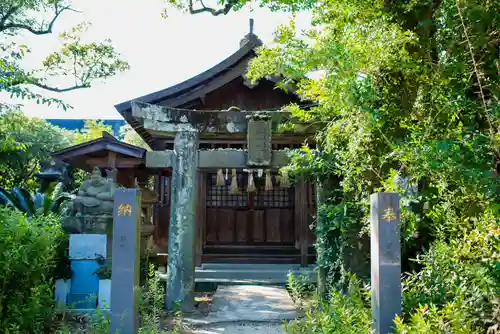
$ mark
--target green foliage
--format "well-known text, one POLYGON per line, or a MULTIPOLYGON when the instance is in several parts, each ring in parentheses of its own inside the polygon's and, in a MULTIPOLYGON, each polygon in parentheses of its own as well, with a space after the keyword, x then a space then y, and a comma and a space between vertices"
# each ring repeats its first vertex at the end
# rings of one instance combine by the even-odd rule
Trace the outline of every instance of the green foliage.
POLYGON ((58 242, 63 233, 58 218, 54 216, 42 216, 29 219, 21 212, 0 207, 0 328, 7 332, 16 333, 42 333, 45 326, 51 318, 53 311, 52 291, 53 287, 50 276, 55 267, 58 242))
POLYGON ((76 132, 74 140, 75 144, 79 144, 96 139, 101 138, 103 132, 114 133, 111 125, 105 125, 103 121, 95 120, 84 120, 84 129, 80 131, 76 132))
POLYGON ((56 253, 56 265, 54 269, 52 277, 55 279, 62 279, 66 280, 72 278, 73 274, 71 267, 71 262, 69 258, 69 234, 65 233, 59 237, 57 242, 56 253))
MULTIPOLYGON (((83 319, 76 317, 74 318, 70 317, 71 324, 65 323, 69 321, 64 316, 64 324, 58 324, 58 327, 55 331, 56 334, 78 334, 82 333, 95 334, 110 334, 110 312, 103 312, 101 309, 97 308, 94 313, 89 315, 88 322, 82 326, 81 322, 83 319)), ((119 334, 119 331, 117 331, 113 334, 119 334)))
POLYGON ((94 275, 96 275, 101 279, 111 279, 112 273, 112 264, 111 260, 108 260, 101 256, 99 256, 98 260, 98 264, 101 266, 94 272, 94 275))
MULTIPOLYGON (((474 331, 470 321, 465 315, 461 306, 456 306, 463 302, 460 300, 445 304, 443 308, 439 308, 435 306, 430 308, 426 305, 416 310, 412 315, 408 325, 406 324, 398 317, 395 321, 397 332, 402 334, 431 333, 442 333, 467 334, 474 333, 474 331)), ((484 332, 480 330, 479 332, 484 332)))
POLYGON ((159 275, 155 270, 153 265, 150 265, 148 278, 146 283, 142 289, 139 312, 140 310, 140 315, 141 323, 139 331, 140 334, 160 334, 167 333, 162 328, 162 317, 164 314, 164 289, 160 280, 159 275))
MULTIPOLYGON (((248 0, 223 0, 215 2, 217 7, 210 7, 206 5, 206 3, 200 0, 164 0, 167 7, 162 11, 162 17, 167 18, 168 16, 168 7, 172 7, 182 11, 186 11, 192 14, 208 13, 214 16, 225 15, 231 12, 232 10, 237 11, 241 9, 246 5, 255 5, 248 0)), ((273 11, 283 10, 284 11, 295 12, 310 9, 316 5, 316 1, 308 0, 299 1, 291 0, 263 0, 255 4, 262 8, 265 7, 273 11)))
POLYGON ((326 300, 322 301, 317 296, 305 310, 305 317, 301 319, 295 320, 284 326, 287 333, 335 333, 350 334, 371 333, 371 321, 370 296, 368 291, 362 287, 361 282, 354 277, 349 277, 346 291, 344 293, 335 289, 331 289, 329 296, 326 300))
POLYGON ((405 313, 410 321, 410 326, 401 325, 402 329, 417 327, 423 324, 427 326, 436 326, 435 322, 441 322, 449 326, 440 328, 439 332, 444 332, 448 329, 455 333, 454 325, 460 327, 460 323, 467 324, 469 329, 468 333, 484 333, 486 329, 499 323, 495 316, 495 311, 497 307, 497 300, 500 295, 500 222, 489 214, 473 221, 474 229, 468 231, 448 242, 440 241, 435 242, 429 251, 416 260, 424 266, 420 272, 408 274, 404 282, 404 305, 405 313))
POLYGON ((47 76, 58 77, 67 77, 72 75, 76 81, 75 87, 80 88, 90 87, 92 81, 98 79, 105 79, 118 73, 129 69, 129 64, 119 59, 119 55, 114 49, 109 39, 101 43, 94 42, 87 44, 82 43, 81 33, 87 31, 90 26, 90 23, 83 23, 72 29, 71 31, 61 34, 62 46, 61 51, 53 53, 47 57, 43 63, 45 72, 47 76))
MULTIPOLYGON (((312 29, 302 33, 296 31, 294 20, 277 30, 274 47, 261 47, 258 57, 252 61, 248 74, 254 80, 277 74, 282 76, 287 84, 295 84, 303 99, 318 101, 318 106, 304 110, 292 108, 294 115, 300 119, 325 125, 317 134, 318 150, 306 149, 292 155, 291 173, 307 174, 312 179, 337 181, 339 191, 326 196, 332 204, 325 210, 333 210, 331 216, 335 216, 339 204, 354 209, 351 227, 362 231, 367 222, 366 202, 370 194, 377 191, 400 191, 404 196, 404 254, 410 258, 435 239, 448 238, 471 226, 463 226, 486 209, 497 205, 499 184, 492 162, 498 153, 498 136, 499 114, 497 105, 500 94, 497 53, 494 38, 500 19, 500 14, 488 1, 449 1, 416 3, 371 1, 338 1, 320 2, 313 12, 312 29), (320 72, 320 76, 308 76, 312 72, 320 72)), ((338 215, 332 219, 346 221, 338 215)))
MULTIPOLYGON (((108 334, 110 331, 110 314, 108 313, 104 313, 98 308, 97 307, 95 315, 93 315, 93 318, 89 325, 89 333, 94 334, 108 334)), ((114 334, 120 334, 118 332, 114 334)))
POLYGON ((7 0, 0 3, 0 36, 3 40, 0 44, 0 91, 4 91, 19 98, 36 100, 37 103, 56 103, 67 109, 66 105, 59 99, 49 98, 30 90, 29 86, 36 86, 48 91, 61 92, 90 87, 91 83, 96 80, 103 80, 119 72, 125 71, 129 67, 127 63, 119 59, 119 55, 114 49, 109 40, 99 43, 95 43, 83 44, 80 35, 88 30, 88 24, 80 24, 68 32, 61 34, 62 50, 47 56, 40 69, 26 69, 21 66, 22 61, 26 53, 31 52, 27 45, 18 45, 15 41, 15 37, 23 32, 28 32, 35 35, 43 35, 52 33, 53 26, 61 14, 72 9, 70 4, 62 0, 34 0, 30 1, 18 0, 7 0), (51 86, 51 82, 61 82, 67 85, 62 87, 51 86))
POLYGON ((10 192, 1 187, 0 188, 0 204, 3 203, 18 210, 30 217, 34 215, 40 215, 59 214, 61 213, 62 205, 67 200, 71 199, 70 195, 63 191, 64 186, 61 182, 56 185, 53 184, 45 189, 41 189, 33 195, 27 190, 19 187, 14 187, 10 192))
POLYGON ((291 297, 297 304, 301 303, 303 299, 307 298, 311 295, 314 290, 314 286, 309 277, 301 275, 297 278, 291 271, 287 275, 287 288, 289 292, 291 297))
POLYGON ((33 190, 37 187, 37 181, 34 176, 40 171, 40 163, 50 159, 51 153, 69 146, 71 142, 70 136, 60 128, 52 125, 44 120, 26 116, 21 111, 13 109, 8 109, 0 113, 0 141, 2 148, 0 151, 0 185, 8 189, 12 188, 16 186, 33 190))
POLYGON ((350 236, 353 231, 353 226, 357 225, 361 218, 362 209, 355 203, 345 203, 335 204, 331 201, 334 197, 330 197, 325 204, 321 205, 318 209, 318 213, 323 221, 323 224, 316 226, 315 232, 317 236, 316 247, 323 251, 319 254, 317 262, 318 266, 326 269, 331 281, 338 281, 342 279, 344 273, 350 269, 345 266, 346 251, 349 249, 346 246, 350 240, 350 236))
POLYGON ((147 150, 151 150, 149 146, 139 135, 131 126, 127 124, 121 127, 119 132, 119 137, 123 142, 140 147, 141 147, 147 150))

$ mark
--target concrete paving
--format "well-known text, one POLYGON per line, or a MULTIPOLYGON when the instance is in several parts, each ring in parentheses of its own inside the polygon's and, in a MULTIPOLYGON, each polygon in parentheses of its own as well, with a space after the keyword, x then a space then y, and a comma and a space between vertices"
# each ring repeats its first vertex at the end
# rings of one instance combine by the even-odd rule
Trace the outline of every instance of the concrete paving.
POLYGON ((193 333, 267 333, 271 334, 278 333, 282 333, 281 324, 284 320, 293 320, 298 316, 296 308, 286 289, 282 287, 270 286, 244 285, 234 285, 230 286, 219 286, 214 295, 210 311, 207 315, 201 316, 185 317, 184 319, 189 326, 196 326, 198 331, 193 331, 193 333))
POLYGON ((285 333, 282 328, 282 325, 278 324, 256 323, 246 323, 244 324, 237 324, 215 325, 211 325, 207 327, 197 328, 191 330, 188 334, 258 334, 256 333, 265 334, 281 334, 285 333))

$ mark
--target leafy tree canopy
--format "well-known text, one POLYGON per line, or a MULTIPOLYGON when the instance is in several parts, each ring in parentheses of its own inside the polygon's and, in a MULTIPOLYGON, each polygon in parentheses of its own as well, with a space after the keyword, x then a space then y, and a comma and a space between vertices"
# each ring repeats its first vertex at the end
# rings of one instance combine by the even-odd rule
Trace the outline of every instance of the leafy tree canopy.
POLYGON ((74 138, 74 144, 78 144, 97 139, 102 137, 102 133, 105 132, 112 134, 113 132, 112 126, 103 124, 104 122, 97 120, 85 120, 84 130, 76 131, 74 138))
POLYGON ((151 150, 149 146, 139 135, 130 125, 126 124, 120 128, 120 136, 119 134, 120 139, 126 143, 140 147, 141 147, 147 150, 151 150))
POLYGON ((50 159, 50 154, 55 151, 68 147, 72 142, 72 134, 41 119, 26 116, 20 111, 11 109, 0 114, 0 143, 10 142, 10 145, 5 145, 0 152, 0 185, 9 189, 15 186, 24 187, 30 189, 34 189, 38 186, 34 175, 39 172, 40 162, 50 159))
POLYGON ((58 103, 67 108, 59 99, 49 98, 32 90, 31 87, 39 87, 46 91, 61 92, 90 87, 93 81, 105 79, 129 68, 128 62, 119 59, 119 55, 114 49, 109 39, 101 42, 84 43, 80 36, 88 29, 89 24, 83 23, 60 35, 62 46, 61 50, 48 55, 38 69, 24 69, 21 63, 26 53, 31 51, 29 46, 16 43, 16 36, 24 32, 39 35, 51 34, 58 18, 66 12, 74 10, 69 2, 62 0, 6 0, 0 2, 0 90, 20 98, 34 99, 39 103, 58 103), (54 85, 55 82, 68 82, 65 86, 54 85), (43 17, 51 17, 44 21, 43 17))
MULTIPOLYGON (((201 0, 166 0, 165 2, 168 6, 172 6, 183 11, 189 12, 191 14, 196 14, 207 13, 215 16, 226 15, 232 11, 236 11, 241 9, 247 5, 253 4, 253 2, 246 0, 225 0, 209 2, 201 0)), ((275 11, 279 10, 292 12, 297 11, 306 10, 314 8, 317 2, 312 0, 262 0, 256 3, 259 7, 265 7, 275 11)), ((167 10, 166 8, 162 16, 167 17, 167 10)))

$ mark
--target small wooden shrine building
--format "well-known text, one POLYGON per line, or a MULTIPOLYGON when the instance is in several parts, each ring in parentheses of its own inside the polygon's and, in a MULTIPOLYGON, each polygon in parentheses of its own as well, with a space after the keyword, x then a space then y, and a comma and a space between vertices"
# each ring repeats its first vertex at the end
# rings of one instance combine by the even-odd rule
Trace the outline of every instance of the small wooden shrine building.
POLYGON ((145 166, 159 176, 158 189, 161 201, 155 207, 156 245, 167 253, 168 239, 176 236, 172 231, 178 208, 170 206, 192 205, 189 199, 181 198, 187 184, 176 184, 176 173, 192 173, 192 180, 184 180, 185 176, 178 177, 196 188, 193 195, 195 221, 183 220, 181 225, 194 224, 195 237, 192 250, 196 266, 206 262, 311 264, 315 259, 313 234, 309 226, 313 223, 314 207, 313 186, 307 182, 288 186, 278 174, 279 168, 287 164, 286 148, 301 147, 306 138, 305 134, 277 132, 278 124, 290 116, 278 110, 291 102, 301 103, 292 88, 289 93, 275 88, 277 81, 272 78, 252 85, 246 78, 248 63, 256 55, 255 51, 262 43, 251 31, 240 43, 240 49, 212 68, 188 80, 168 88, 118 104, 114 107, 154 151, 146 153, 145 166), (174 194, 180 197, 172 201, 174 194))
POLYGON ((189 305, 192 301, 190 294, 194 290, 195 274, 194 268, 213 263, 269 265, 279 264, 305 267, 315 262, 314 235, 310 227, 314 222, 315 206, 313 184, 304 181, 290 182, 286 174, 279 172, 280 168, 288 164, 287 149, 300 147, 312 137, 309 132, 282 132, 279 127, 283 122, 293 121, 288 113, 280 111, 283 106, 301 102, 292 87, 286 92, 275 88, 278 78, 268 78, 252 84, 245 78, 249 62, 256 54, 256 48, 263 45, 257 36, 252 33, 252 20, 250 32, 242 39, 238 50, 220 63, 200 74, 174 86, 116 105, 116 109, 150 147, 151 151, 121 142, 107 133, 101 138, 53 153, 54 159, 87 171, 98 167, 104 175, 106 169, 115 171, 116 183, 126 187, 140 187, 142 191, 143 228, 150 226, 153 234, 156 252, 168 254, 167 289, 167 309, 179 302, 189 305))

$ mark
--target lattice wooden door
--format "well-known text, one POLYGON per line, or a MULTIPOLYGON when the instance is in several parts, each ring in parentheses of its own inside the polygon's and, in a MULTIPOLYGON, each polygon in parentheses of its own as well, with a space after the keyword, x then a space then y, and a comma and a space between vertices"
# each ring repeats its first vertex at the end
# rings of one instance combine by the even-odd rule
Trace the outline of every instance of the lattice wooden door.
POLYGON ((294 245, 294 188, 281 188, 277 185, 275 172, 271 177, 273 182, 273 189, 265 191, 264 186, 264 178, 254 178, 257 192, 247 193, 248 177, 247 172, 237 172, 237 177, 240 194, 230 194, 231 172, 228 172, 225 186, 216 186, 216 173, 208 173, 207 184, 206 211, 206 226, 205 245, 294 245))

